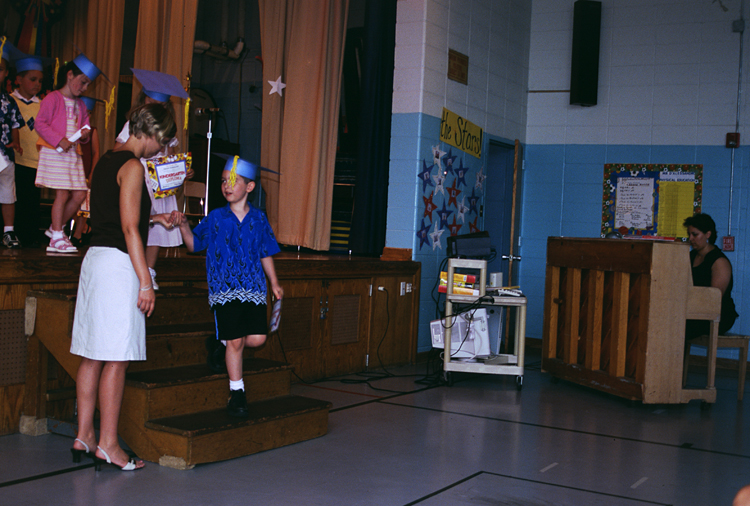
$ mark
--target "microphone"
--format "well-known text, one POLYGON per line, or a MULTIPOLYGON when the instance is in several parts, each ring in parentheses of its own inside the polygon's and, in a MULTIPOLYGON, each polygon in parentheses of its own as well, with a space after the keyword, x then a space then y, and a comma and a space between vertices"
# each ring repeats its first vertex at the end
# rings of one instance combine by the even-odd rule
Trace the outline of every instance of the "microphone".
POLYGON ((211 113, 219 112, 221 108, 215 107, 217 108, 196 108, 194 112, 196 116, 197 115, 207 115, 211 113))

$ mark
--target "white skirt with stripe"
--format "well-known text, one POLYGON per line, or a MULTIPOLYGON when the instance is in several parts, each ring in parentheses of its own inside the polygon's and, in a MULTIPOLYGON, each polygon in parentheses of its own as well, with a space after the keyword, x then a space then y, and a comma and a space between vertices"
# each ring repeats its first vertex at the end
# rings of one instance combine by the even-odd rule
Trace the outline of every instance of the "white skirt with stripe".
POLYGON ((72 335, 71 353, 94 360, 105 361, 137 361, 146 359, 145 324, 145 316, 137 307, 140 284, 129 256, 116 248, 102 247, 89 247, 82 264, 77 295, 72 335))

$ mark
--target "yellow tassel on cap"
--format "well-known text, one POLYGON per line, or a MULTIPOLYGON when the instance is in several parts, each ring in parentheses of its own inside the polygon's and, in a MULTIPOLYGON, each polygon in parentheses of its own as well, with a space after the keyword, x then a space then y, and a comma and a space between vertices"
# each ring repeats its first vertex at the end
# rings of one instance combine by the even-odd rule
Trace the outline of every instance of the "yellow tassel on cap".
POLYGON ((59 58, 55 58, 55 66, 53 84, 53 89, 57 89, 57 84, 58 74, 60 66, 59 58))
POLYGON ((110 96, 109 100, 105 102, 105 131, 108 131, 109 118, 114 109, 115 105, 115 86, 113 85, 111 89, 110 96))
POLYGON ((5 43, 6 43, 7 39, 4 35, 0 38, 2 39, 2 43, 0 43, 0 57, 1 59, 2 55, 5 43))
POLYGON ((236 183, 237 175, 236 169, 239 156, 235 156, 233 159, 233 163, 229 179, 229 183, 232 188, 234 188, 236 183))
POLYGON ((184 121, 183 130, 186 131, 188 130, 189 112, 190 102, 191 102, 190 98, 188 98, 185 103, 184 110, 184 121))

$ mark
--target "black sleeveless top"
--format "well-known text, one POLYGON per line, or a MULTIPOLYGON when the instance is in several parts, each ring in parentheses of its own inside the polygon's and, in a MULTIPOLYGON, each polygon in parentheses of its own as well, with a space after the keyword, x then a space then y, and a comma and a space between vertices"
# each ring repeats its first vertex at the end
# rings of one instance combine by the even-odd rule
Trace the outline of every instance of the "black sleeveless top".
MULTIPOLYGON (((728 259, 724 253, 716 246, 705 257, 701 264, 692 268, 693 286, 711 286, 712 275, 711 270, 713 265, 718 259, 723 258, 728 259)), ((719 329, 720 334, 723 334, 731 328, 738 316, 731 294, 733 286, 733 276, 731 276, 729 283, 722 297, 721 306, 721 315, 719 329)), ((690 255, 691 267, 698 253, 694 250, 691 250, 690 255)))
MULTIPOLYGON (((90 208, 92 233, 90 245, 95 246, 114 247, 128 254, 127 246, 122 228, 120 213, 120 187, 117 181, 117 176, 120 169, 127 161, 138 158, 130 151, 109 151, 101 157, 94 170, 91 185, 90 208)), ((142 182, 142 192, 140 206, 140 217, 138 227, 144 247, 147 243, 151 204, 144 176, 142 182)))

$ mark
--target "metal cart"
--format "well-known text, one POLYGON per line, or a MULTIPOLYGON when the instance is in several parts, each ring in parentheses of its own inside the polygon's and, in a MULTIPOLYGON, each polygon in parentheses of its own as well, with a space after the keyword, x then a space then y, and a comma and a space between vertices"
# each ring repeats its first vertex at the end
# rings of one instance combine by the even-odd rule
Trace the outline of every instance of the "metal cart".
POLYGON ((444 342, 451 343, 451 331, 456 318, 453 313, 453 304, 473 304, 478 302, 485 306, 501 306, 516 308, 514 354, 505 354, 493 355, 485 359, 476 358, 471 361, 459 360, 451 360, 451 344, 445 344, 443 370, 444 378, 449 385, 453 385, 450 375, 452 371, 462 372, 507 375, 516 375, 516 389, 521 390, 523 383, 526 316, 527 299, 523 296, 487 296, 485 292, 487 272, 487 262, 483 260, 459 259, 449 259, 448 263, 445 311, 446 324, 444 342), (472 269, 479 270, 479 295, 454 295, 452 281, 456 268, 472 269))

